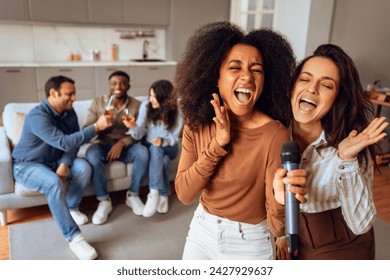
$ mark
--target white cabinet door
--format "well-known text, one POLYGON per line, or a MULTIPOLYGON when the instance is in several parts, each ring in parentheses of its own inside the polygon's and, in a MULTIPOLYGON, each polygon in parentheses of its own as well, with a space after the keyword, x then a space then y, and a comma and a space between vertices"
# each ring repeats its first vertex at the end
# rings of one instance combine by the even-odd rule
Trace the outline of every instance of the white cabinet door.
POLYGON ((168 65, 150 66, 142 65, 140 66, 130 66, 130 72, 131 84, 130 95, 135 96, 141 96, 145 95, 148 96, 150 87, 152 83, 156 81, 161 79, 165 79, 170 80, 172 83, 173 81, 176 69, 176 65, 168 65))
POLYGON ((114 66, 110 67, 95 67, 95 92, 96 96, 100 96, 109 93, 109 77, 113 72, 117 71, 121 71, 125 72, 129 75, 130 67, 128 66, 114 66))
POLYGON ((36 69, 37 87, 38 95, 40 99, 46 98, 46 95, 44 89, 45 84, 50 77, 55 76, 62 75, 70 78, 75 81, 76 93, 76 100, 85 100, 93 98, 95 95, 95 78, 94 71, 93 67, 41 67, 36 69))
POLYGON ((38 98, 36 93, 35 78, 35 72, 34 68, 19 68, 12 67, 8 68, 0 68, 0 112, 2 113, 5 105, 8 103, 12 103, 37 102, 38 98))
POLYGON ((13 20, 26 20, 28 19, 27 15, 27 11, 26 0, 0 0, 0 19, 13 20))

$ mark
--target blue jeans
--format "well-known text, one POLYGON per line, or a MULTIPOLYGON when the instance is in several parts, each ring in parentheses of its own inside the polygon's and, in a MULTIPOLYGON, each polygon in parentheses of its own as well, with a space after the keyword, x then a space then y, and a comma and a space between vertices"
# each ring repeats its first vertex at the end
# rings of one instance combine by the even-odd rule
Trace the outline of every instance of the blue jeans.
MULTIPOLYGON (((100 200, 104 200, 108 198, 107 181, 105 174, 105 170, 106 156, 114 144, 115 143, 94 143, 86 150, 86 159, 91 165, 93 170, 92 175, 92 184, 97 197, 100 200)), ((127 147, 123 148, 122 152, 118 160, 126 163, 133 163, 132 182, 131 186, 129 186, 129 191, 133 194, 138 194, 143 179, 147 171, 149 156, 147 149, 141 143, 134 143, 127 147)))
POLYGON ((89 164, 83 159, 76 158, 70 167, 68 177, 69 186, 57 175, 53 169, 43 164, 37 163, 15 163, 13 167, 13 174, 16 181, 32 191, 37 191, 44 194, 53 217, 67 241, 71 241, 75 237, 80 234, 80 229, 71 216, 69 210, 73 208, 78 208, 82 198, 85 189, 90 181, 92 170, 89 164))
POLYGON ((171 160, 177 156, 178 152, 178 143, 173 146, 164 146, 166 147, 159 146, 155 146, 148 142, 144 140, 144 144, 149 150, 149 154, 150 158, 149 163, 149 188, 159 190, 159 195, 166 196, 170 195, 169 184, 169 176, 170 166, 171 160))

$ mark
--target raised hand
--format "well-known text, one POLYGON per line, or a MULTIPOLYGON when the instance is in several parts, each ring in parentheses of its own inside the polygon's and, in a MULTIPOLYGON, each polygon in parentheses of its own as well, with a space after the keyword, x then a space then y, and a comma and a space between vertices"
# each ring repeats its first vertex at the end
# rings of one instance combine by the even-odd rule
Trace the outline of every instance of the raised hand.
POLYGON ((340 143, 338 147, 339 157, 343 160, 352 159, 356 157, 362 150, 370 145, 374 144, 383 139, 388 133, 383 132, 386 127, 388 126, 388 122, 385 122, 386 118, 383 117, 373 119, 371 123, 360 133, 355 130, 352 131, 347 138, 346 138, 340 143))
POLYGON ((224 147, 226 145, 230 142, 230 123, 228 115, 228 110, 227 105, 223 106, 220 105, 220 101, 219 97, 215 92, 211 95, 213 96, 213 100, 210 101, 214 109, 216 115, 213 119, 216 125, 216 140, 220 146, 224 147))

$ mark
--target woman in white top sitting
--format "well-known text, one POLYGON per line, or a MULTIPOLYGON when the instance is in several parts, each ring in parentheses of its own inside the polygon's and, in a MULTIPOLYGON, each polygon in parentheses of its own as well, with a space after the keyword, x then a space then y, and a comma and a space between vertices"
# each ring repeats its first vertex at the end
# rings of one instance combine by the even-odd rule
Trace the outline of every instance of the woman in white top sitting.
POLYGON ((171 82, 167 80, 158 80, 151 85, 149 92, 149 100, 145 101, 141 104, 137 120, 135 121, 134 117, 128 116, 123 119, 124 123, 129 129, 129 133, 134 139, 139 140, 143 139, 143 144, 148 147, 150 153, 149 168, 149 185, 150 191, 148 195, 147 201, 142 211, 144 217, 150 217, 157 213, 167 213, 169 208, 168 203, 168 196, 170 195, 169 182, 169 173, 171 160, 177 156, 178 152, 178 142, 182 132, 183 120, 178 110, 177 103, 173 99, 172 93, 173 87, 171 82))

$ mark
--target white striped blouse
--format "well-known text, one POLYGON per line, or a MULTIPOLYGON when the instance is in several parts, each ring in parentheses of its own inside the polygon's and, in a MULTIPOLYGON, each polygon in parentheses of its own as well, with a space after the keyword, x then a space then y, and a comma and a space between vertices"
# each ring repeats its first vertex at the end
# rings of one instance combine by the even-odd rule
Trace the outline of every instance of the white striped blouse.
POLYGON ((362 234, 368 231, 372 227, 376 215, 376 211, 373 199, 372 187, 373 183, 373 165, 369 164, 368 168, 365 170, 364 166, 359 166, 357 158, 350 160, 341 160, 338 155, 338 150, 333 147, 318 149, 328 143, 326 142, 324 130, 318 139, 307 147, 301 156, 300 168, 305 169, 307 173, 307 183, 308 193, 305 197, 308 199, 307 203, 301 205, 301 211, 309 213, 317 213, 341 207, 343 216, 348 226, 354 234, 362 234))

